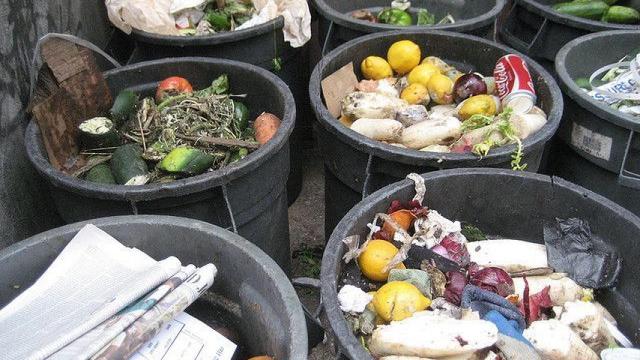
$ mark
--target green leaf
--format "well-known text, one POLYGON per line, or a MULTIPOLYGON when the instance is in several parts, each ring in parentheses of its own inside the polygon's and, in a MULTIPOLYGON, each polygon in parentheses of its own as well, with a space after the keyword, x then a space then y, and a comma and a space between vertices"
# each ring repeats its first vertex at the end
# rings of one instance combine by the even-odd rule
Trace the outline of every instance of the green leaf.
POLYGON ((417 19, 417 25, 434 25, 435 23, 435 15, 431 14, 428 10, 424 9, 420 9, 418 12, 417 19))
POLYGON ((218 95, 223 94, 228 92, 229 88, 229 82, 227 74, 223 74, 217 78, 212 82, 212 84, 209 89, 213 94, 217 94, 218 95))
POLYGON ((461 232, 469 242, 486 240, 487 238, 485 234, 478 228, 472 225, 468 224, 465 224, 462 229, 461 232))
POLYGON ((464 121, 461 125, 461 130, 463 133, 480 128, 490 125, 494 118, 492 116, 488 116, 480 114, 474 114, 468 119, 464 121))
POLYGON ((278 72, 282 70, 282 59, 279 57, 274 57, 276 58, 272 59, 272 65, 273 71, 278 72))

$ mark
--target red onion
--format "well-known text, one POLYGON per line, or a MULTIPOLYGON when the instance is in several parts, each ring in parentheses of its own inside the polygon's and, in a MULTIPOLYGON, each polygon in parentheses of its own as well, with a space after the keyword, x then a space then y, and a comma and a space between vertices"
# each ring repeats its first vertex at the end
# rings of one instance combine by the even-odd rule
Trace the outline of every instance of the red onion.
POLYGON ((503 297, 507 297, 509 295, 514 294, 515 290, 513 281, 509 274, 502 269, 494 267, 489 267, 481 269, 477 264, 473 263, 469 266, 468 273, 469 271, 469 283, 485 290, 493 292, 503 297))
POLYGON ((456 262, 462 266, 467 266, 470 261, 470 255, 465 245, 456 241, 453 235, 450 234, 445 237, 441 241, 439 245, 443 247, 447 250, 448 254, 447 258, 456 262))
POLYGON ((483 79, 480 75, 473 73, 463 75, 457 79, 454 85, 454 95, 455 101, 459 103, 470 97, 477 95, 483 94, 487 94, 487 86, 483 79))
POLYGON ((467 284, 467 279, 465 275, 459 272, 446 272, 447 282, 445 291, 444 296, 446 300, 455 305, 459 306, 464 288, 467 284))

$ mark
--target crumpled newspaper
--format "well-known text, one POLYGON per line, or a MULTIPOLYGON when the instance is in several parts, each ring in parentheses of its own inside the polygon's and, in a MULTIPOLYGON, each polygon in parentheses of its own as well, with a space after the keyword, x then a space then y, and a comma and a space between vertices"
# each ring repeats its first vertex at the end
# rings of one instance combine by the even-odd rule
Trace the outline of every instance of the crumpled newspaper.
MULTIPOLYGON (((176 18, 182 13, 192 10, 201 11, 208 2, 207 0, 105 0, 108 16, 113 25, 129 35, 133 28, 151 33, 178 36, 182 35, 176 27, 176 18)), ((254 0, 253 3, 258 11, 256 15, 235 30, 244 29, 267 22, 281 15, 284 19, 284 25, 283 32, 285 41, 289 42, 292 47, 302 47, 311 37, 311 17, 309 7, 305 0, 254 0)))

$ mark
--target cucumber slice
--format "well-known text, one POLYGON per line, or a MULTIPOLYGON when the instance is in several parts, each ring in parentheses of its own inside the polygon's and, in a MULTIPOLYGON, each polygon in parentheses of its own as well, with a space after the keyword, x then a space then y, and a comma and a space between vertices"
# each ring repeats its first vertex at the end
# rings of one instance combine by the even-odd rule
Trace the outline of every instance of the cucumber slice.
POLYGON ((198 175, 210 168, 214 161, 214 157, 195 148, 183 147, 179 147, 174 149, 158 164, 158 168, 163 171, 171 173, 180 173, 190 175, 198 175))
POLYGON ((115 129, 113 122, 109 119, 105 117, 95 117, 84 121, 78 126, 79 134, 79 141, 81 149, 93 149, 117 146, 121 144, 120 138, 115 129))
POLYGON ((110 111, 112 118, 115 122, 118 127, 128 120, 131 115, 135 112, 137 106, 138 100, 138 95, 133 92, 129 90, 121 90, 118 94, 110 111))
POLYGON ((92 182, 106 184, 116 184, 116 182, 109 165, 103 163, 95 166, 90 170, 88 172, 85 177, 85 180, 92 182))
POLYGON ((114 178, 118 184, 127 185, 145 185, 149 180, 150 176, 146 162, 142 158, 142 148, 137 144, 127 144, 121 146, 113 153, 110 165, 114 178))

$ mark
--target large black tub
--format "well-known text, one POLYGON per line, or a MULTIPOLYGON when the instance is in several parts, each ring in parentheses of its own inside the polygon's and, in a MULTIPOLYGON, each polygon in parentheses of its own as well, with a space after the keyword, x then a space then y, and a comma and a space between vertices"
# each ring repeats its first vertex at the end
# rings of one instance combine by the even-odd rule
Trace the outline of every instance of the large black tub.
MULTIPOLYGON (((454 169, 424 175, 427 190, 424 204, 448 218, 467 222, 488 233, 543 244, 543 221, 553 221, 558 218, 576 217, 588 221, 593 232, 618 248, 623 255, 623 268, 617 287, 597 294, 597 298, 615 317, 621 330, 636 344, 640 341, 640 283, 634 265, 640 255, 640 219, 628 211, 597 194, 556 177, 497 169, 454 169)), ((327 330, 335 340, 341 352, 351 359, 358 360, 371 359, 351 330, 339 308, 337 294, 345 249, 342 240, 347 236, 359 234, 364 238, 368 231, 366 224, 370 222, 376 213, 385 212, 393 199, 410 200, 415 193, 413 181, 406 180, 386 187, 368 197, 349 212, 340 223, 331 236, 323 257, 321 276, 323 305, 330 326, 327 330)))
POLYGON ((50 165, 36 122, 31 120, 26 132, 25 141, 29 158, 36 169, 49 184, 56 208, 63 220, 69 223, 107 216, 122 215, 152 214, 181 216, 204 221, 234 230, 266 252, 288 273, 290 265, 290 247, 289 240, 286 183, 289 170, 289 137, 293 129, 295 120, 295 106, 291 93, 282 81, 267 71, 251 65, 227 60, 200 58, 177 58, 140 63, 109 71, 104 74, 112 93, 128 88, 146 94, 154 93, 158 81, 173 75, 185 77, 198 89, 208 87, 213 79, 223 73, 228 73, 232 92, 249 94, 246 101, 253 118, 263 111, 271 112, 282 119, 282 124, 273 139, 241 161, 218 170, 168 183, 139 186, 108 185, 98 184, 67 176, 50 165))
MULTIPOLYGON (((366 9, 376 14, 384 8, 390 6, 391 0, 359 0, 355 1, 333 0, 312 0, 320 16, 320 32, 321 36, 319 40, 325 53, 348 41, 370 33, 393 30, 408 29, 404 27, 389 24, 373 23, 353 18, 350 14, 355 10, 366 9)), ((424 8, 436 16, 437 21, 450 13, 457 21, 453 24, 448 24, 429 26, 419 26, 423 29, 442 30, 471 34, 493 40, 496 19, 506 5, 506 0, 459 1, 443 0, 415 0, 411 2, 412 8, 424 8)), ((415 29, 416 25, 410 28, 415 29)))
MULTIPOLYGON (((591 33, 609 30, 625 30, 640 29, 640 25, 615 24, 581 18, 558 13, 550 6, 563 1, 557 0, 513 0, 513 6, 506 17, 503 25, 499 30, 499 38, 508 45, 540 61, 544 65, 551 69, 557 53, 567 42, 584 35, 591 33)), ((616 5, 629 6, 640 10, 640 0, 621 0, 616 2, 616 5)))
POLYGON ((267 354, 278 359, 307 360, 307 331, 302 309, 294 289, 281 269, 262 251, 242 237, 221 228, 200 221, 166 216, 124 216, 98 219, 57 228, 34 236, 0 251, 0 309, 7 304, 37 280, 67 244, 86 223, 93 223, 125 245, 138 248, 157 260, 175 255, 184 264, 204 265, 213 262, 218 270, 213 287, 197 301, 187 309, 188 313, 211 325, 220 325, 230 328, 240 335, 239 349, 244 357, 267 354))
POLYGON ((607 197, 640 215, 640 139, 638 135, 640 124, 638 117, 622 113, 601 102, 596 101, 576 85, 574 79, 590 76, 596 70, 604 66, 615 63, 629 53, 635 50, 640 42, 640 30, 638 31, 610 31, 586 35, 570 42, 559 51, 556 62, 556 71, 565 96, 566 109, 558 134, 564 145, 559 146, 551 154, 553 173, 607 197), (598 56, 590 56, 597 51, 598 56))
MULTIPOLYGON (((317 140, 325 165, 325 234, 330 234, 335 226, 351 207, 372 192, 405 177, 410 172, 421 173, 449 168, 472 167, 487 167, 510 168, 511 155, 515 149, 515 145, 492 149, 489 154, 481 159, 474 154, 448 154, 425 152, 399 148, 370 139, 351 130, 332 117, 325 105, 321 93, 321 80, 352 61, 360 79, 359 64, 368 55, 384 56, 389 46, 396 41, 406 39, 411 40, 421 46, 425 54, 438 56, 464 70, 471 70, 486 74, 492 74, 497 60, 504 55, 515 52, 511 49, 471 35, 421 30, 413 30, 372 34, 352 41, 341 46, 323 58, 313 72, 310 87, 310 94, 314 111, 318 120, 316 127, 317 140)), ((551 75, 532 60, 525 57, 531 71, 538 96, 538 105, 548 114, 548 122, 541 130, 524 141, 524 163, 528 164, 527 170, 537 172, 540 165, 545 145, 553 135, 559 125, 563 105, 561 92, 551 75)))
POLYGON ((135 43, 135 48, 129 60, 130 63, 173 57, 185 57, 198 56, 234 60, 252 64, 270 71, 274 70, 274 59, 279 58, 282 64, 280 71, 274 71, 289 87, 295 98, 297 111, 297 121, 290 143, 291 164, 288 185, 288 203, 293 203, 301 191, 302 185, 302 153, 303 141, 311 139, 311 120, 307 88, 309 77, 309 60, 308 45, 294 49, 284 39, 282 31, 285 22, 281 16, 265 23, 246 29, 201 36, 171 36, 154 34, 134 29, 131 35, 135 43))

